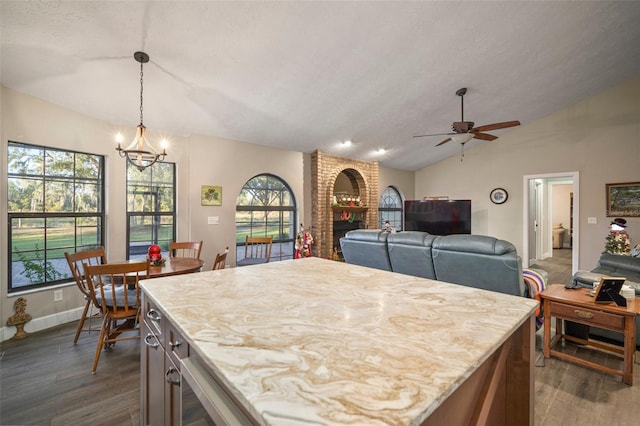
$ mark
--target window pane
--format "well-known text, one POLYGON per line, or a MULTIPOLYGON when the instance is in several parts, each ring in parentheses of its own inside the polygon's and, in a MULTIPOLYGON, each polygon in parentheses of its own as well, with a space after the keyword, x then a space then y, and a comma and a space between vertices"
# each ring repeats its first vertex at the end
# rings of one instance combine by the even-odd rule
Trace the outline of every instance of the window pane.
POLYGON ((75 167, 74 154, 71 152, 52 150, 47 149, 45 152, 45 175, 50 176, 74 176, 75 167))
POLYGON ((75 212, 96 212, 101 210, 100 200, 101 196, 101 188, 98 184, 83 182, 82 181, 75 184, 75 212))
POLYGON ((9 213, 18 212, 43 212, 43 182, 41 179, 19 178, 8 178, 8 209, 9 213))
POLYGON ((100 246, 101 224, 101 217, 85 217, 76 219, 76 246, 83 250, 92 248, 96 248, 100 246))
POLYGON ((72 250, 75 245, 75 218, 71 217, 65 218, 52 218, 46 219, 47 229, 46 228, 47 249, 56 249, 61 248, 65 249, 62 254, 66 251, 72 250))
POLYGON ((39 147, 34 147, 17 144, 10 144, 8 147, 8 174, 35 175, 43 175, 43 169, 44 149, 39 147))
POLYGON ((74 187, 72 181, 51 180, 47 180, 45 184, 45 211, 50 212, 73 212, 73 201, 74 187))
POLYGON ((75 159, 76 175, 75 173, 76 178, 99 179, 102 172, 102 164, 101 157, 93 155, 77 153, 75 159))

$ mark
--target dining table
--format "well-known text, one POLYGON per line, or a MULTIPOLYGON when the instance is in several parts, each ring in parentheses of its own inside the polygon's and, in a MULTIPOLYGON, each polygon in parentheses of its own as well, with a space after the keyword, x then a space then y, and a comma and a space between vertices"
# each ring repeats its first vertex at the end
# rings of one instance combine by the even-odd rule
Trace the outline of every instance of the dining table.
POLYGON ((150 265, 148 278, 157 278, 192 273, 201 271, 204 264, 202 260, 193 258, 173 257, 166 257, 164 265, 150 265))

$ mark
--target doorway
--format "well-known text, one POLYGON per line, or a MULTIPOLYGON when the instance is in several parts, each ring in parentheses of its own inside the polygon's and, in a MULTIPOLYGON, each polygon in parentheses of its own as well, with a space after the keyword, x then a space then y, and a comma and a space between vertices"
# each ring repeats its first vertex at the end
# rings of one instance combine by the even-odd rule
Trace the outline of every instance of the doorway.
POLYGON ((554 232, 554 204, 556 204, 556 217, 558 208, 568 210, 568 223, 562 223, 566 231, 563 246, 571 249, 572 274, 577 271, 579 255, 579 172, 566 172, 564 173, 556 173, 524 176, 523 181, 523 254, 523 267, 528 267, 535 262, 553 256, 554 232), (558 193, 561 188, 568 193, 566 203, 560 206, 558 199, 554 199, 554 187, 558 193))

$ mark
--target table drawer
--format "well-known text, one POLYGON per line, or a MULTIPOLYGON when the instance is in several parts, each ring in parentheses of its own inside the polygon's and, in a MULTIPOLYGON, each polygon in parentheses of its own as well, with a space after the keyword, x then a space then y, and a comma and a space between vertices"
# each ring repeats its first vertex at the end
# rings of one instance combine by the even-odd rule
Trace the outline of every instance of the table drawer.
POLYGON ((596 327, 600 327, 617 331, 624 332, 624 316, 602 312, 596 309, 592 309, 564 304, 550 302, 550 315, 564 319, 572 320, 596 327))

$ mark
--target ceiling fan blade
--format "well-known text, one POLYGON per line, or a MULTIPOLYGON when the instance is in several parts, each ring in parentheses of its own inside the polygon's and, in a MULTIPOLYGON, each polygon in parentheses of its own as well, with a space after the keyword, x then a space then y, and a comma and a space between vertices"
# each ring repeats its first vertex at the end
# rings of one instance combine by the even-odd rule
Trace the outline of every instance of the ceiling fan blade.
POLYGON ((496 123, 480 126, 477 127, 472 129, 473 132, 481 132, 501 129, 511 127, 517 126, 521 124, 519 121, 515 120, 516 121, 511 121, 496 123))
POLYGON ((439 133, 437 134, 430 134, 416 135, 412 136, 415 138, 424 137, 434 136, 451 135, 456 133, 439 133))
POLYGON ((491 134, 475 132, 471 132, 474 134, 474 138, 477 139, 489 141, 493 141, 493 140, 497 139, 497 136, 491 135, 491 134))
POLYGON ((452 140, 451 138, 447 138, 436 145, 434 146, 439 146, 444 144, 452 140))

